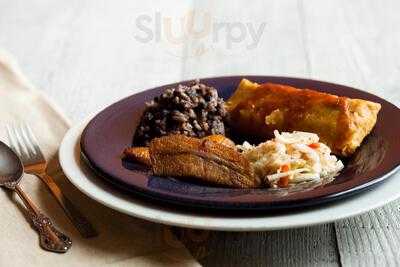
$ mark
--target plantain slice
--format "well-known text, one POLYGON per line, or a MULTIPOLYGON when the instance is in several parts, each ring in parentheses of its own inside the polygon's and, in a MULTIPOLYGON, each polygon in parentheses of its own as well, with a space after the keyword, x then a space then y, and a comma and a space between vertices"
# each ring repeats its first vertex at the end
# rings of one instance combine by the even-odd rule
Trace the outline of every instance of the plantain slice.
POLYGON ((155 175, 181 177, 191 177, 207 183, 236 188, 252 188, 259 187, 261 183, 259 179, 255 176, 252 168, 248 160, 239 152, 234 148, 212 141, 205 139, 192 138, 182 135, 170 135, 164 137, 153 139, 150 144, 149 149, 153 172, 155 175))
POLYGON ((131 148, 126 148, 123 153, 125 157, 126 158, 133 161, 139 162, 147 166, 151 167, 151 161, 150 157, 149 148, 147 147, 129 147, 131 148))

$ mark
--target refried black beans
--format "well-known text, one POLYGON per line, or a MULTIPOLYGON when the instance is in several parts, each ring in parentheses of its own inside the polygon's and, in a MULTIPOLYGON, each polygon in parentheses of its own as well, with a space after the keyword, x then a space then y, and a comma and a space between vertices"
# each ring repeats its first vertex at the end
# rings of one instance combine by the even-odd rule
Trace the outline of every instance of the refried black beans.
POLYGON ((136 131, 134 140, 136 145, 148 145, 153 138, 172 134, 182 134, 193 137, 202 137, 213 134, 225 134, 225 128, 224 124, 227 114, 224 105, 223 99, 218 97, 218 93, 216 89, 201 83, 197 80, 187 85, 180 84, 177 88, 169 88, 164 91, 163 94, 146 103, 146 107, 136 131))

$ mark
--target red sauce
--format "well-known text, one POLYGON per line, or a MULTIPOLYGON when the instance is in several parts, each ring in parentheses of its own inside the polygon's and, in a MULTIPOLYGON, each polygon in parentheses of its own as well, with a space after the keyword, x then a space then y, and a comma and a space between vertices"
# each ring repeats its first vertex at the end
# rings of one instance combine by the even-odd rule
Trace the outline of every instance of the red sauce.
POLYGON ((335 151, 340 151, 347 139, 349 132, 348 98, 315 91, 307 89, 299 89, 292 87, 278 84, 266 83, 248 93, 249 96, 240 102, 231 112, 232 121, 234 122, 233 127, 244 134, 267 138, 272 136, 273 130, 277 129, 281 131, 307 131, 317 133, 320 137, 322 142, 327 143, 335 151), (278 125, 267 125, 265 122, 265 117, 278 109, 283 112, 284 116, 282 123, 278 125), (326 118, 319 112, 329 112, 329 114, 338 114, 330 121, 323 121, 319 126, 309 118, 326 118))

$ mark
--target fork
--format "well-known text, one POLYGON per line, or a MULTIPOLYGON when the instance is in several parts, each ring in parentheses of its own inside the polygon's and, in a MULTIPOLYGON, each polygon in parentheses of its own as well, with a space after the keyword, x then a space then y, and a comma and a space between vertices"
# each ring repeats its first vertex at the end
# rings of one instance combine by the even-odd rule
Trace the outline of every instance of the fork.
POLYGON ((47 174, 47 162, 38 144, 38 142, 32 130, 27 124, 24 123, 17 126, 6 125, 10 147, 18 154, 25 168, 25 173, 32 174, 38 177, 44 182, 59 204, 63 209, 70 220, 75 227, 84 238, 89 238, 97 236, 98 234, 91 224, 72 203, 62 192, 51 176, 47 174))

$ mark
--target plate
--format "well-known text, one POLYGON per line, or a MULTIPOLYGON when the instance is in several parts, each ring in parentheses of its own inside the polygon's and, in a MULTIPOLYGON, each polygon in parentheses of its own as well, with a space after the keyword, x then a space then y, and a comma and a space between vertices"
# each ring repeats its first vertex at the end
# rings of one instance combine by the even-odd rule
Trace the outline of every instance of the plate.
POLYGON ((81 158, 80 141, 81 134, 88 121, 85 121, 69 130, 63 140, 59 150, 59 157, 61 166, 69 181, 89 197, 113 209, 132 216, 159 223, 176 226, 200 229, 234 231, 260 231, 285 229, 303 227, 331 222, 358 215, 387 204, 392 201, 400 198, 400 173, 395 174, 392 178, 377 186, 373 189, 342 200, 329 204, 277 213, 271 212, 259 212, 244 216, 240 214, 227 215, 226 213, 199 213, 194 210, 186 211, 153 203, 139 198, 131 194, 127 194, 95 175, 86 165, 81 158))
POLYGON ((341 173, 333 182, 323 185, 317 184, 311 187, 296 187, 289 189, 234 189, 200 185, 177 179, 154 176, 140 165, 122 161, 121 154, 123 149, 131 145, 135 129, 139 121, 144 108, 144 103, 154 98, 167 88, 175 86, 179 83, 166 85, 135 94, 112 105, 102 111, 91 120, 83 132, 81 142, 82 153, 92 168, 102 177, 121 189, 155 200, 182 206, 210 209, 239 210, 277 210, 290 209, 315 205, 340 199, 362 191, 375 185, 392 175, 399 167, 400 159, 397 155, 400 150, 400 125, 397 121, 400 116, 400 111, 396 106, 381 98, 363 91, 341 85, 312 80, 294 78, 259 76, 232 76, 200 79, 203 83, 217 88, 220 96, 226 99, 233 93, 243 77, 258 83, 270 82, 288 85, 300 88, 308 88, 337 95, 368 100, 380 103, 382 108, 379 114, 378 121, 374 129, 354 155, 349 159, 341 173))

